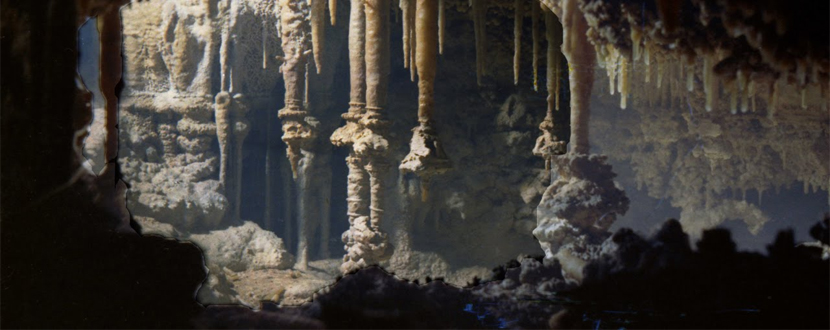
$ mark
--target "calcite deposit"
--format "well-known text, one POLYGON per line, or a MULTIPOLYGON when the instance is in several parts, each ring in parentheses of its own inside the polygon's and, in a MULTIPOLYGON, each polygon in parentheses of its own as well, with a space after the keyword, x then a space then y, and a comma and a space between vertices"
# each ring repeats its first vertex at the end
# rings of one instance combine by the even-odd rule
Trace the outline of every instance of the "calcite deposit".
MULTIPOLYGON (((644 216, 634 204, 663 203, 678 208, 679 221, 692 236, 730 220, 742 220, 751 234, 758 234, 773 218, 761 204, 778 188, 803 183, 806 195, 829 189, 826 112, 828 59, 825 40, 805 34, 816 22, 796 22, 793 17, 807 14, 803 9, 690 0, 680 6, 668 1, 620 2, 585 0, 307 0, 236 0, 131 2, 120 13, 101 18, 102 47, 110 49, 120 41, 110 31, 122 25, 124 89, 114 100, 118 71, 102 73, 106 112, 104 159, 120 164, 130 213, 153 222, 152 230, 185 238, 225 231, 228 241, 248 242, 238 228, 254 224, 283 243, 263 245, 256 253, 279 257, 278 268, 292 267, 311 278, 317 264, 337 264, 341 274, 376 264, 413 278, 442 273, 456 281, 518 254, 544 253, 546 264, 558 260, 566 280, 581 282, 583 266, 596 258, 616 221, 635 208, 630 218, 644 216)), ((243 275, 259 266, 244 261, 232 270, 243 275)), ((115 166, 108 165, 104 172, 115 177, 115 166)), ((219 288, 222 280, 216 273, 212 281, 219 288)), ((114 55, 101 61, 119 61, 114 55)))

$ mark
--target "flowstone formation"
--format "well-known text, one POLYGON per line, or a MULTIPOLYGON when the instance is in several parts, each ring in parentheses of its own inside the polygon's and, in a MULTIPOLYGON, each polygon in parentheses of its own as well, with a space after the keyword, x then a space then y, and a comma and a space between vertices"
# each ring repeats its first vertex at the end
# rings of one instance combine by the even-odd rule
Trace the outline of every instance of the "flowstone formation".
POLYGON ((120 131, 119 160, 126 180, 131 186, 128 205, 133 214, 164 220, 183 230, 217 228, 224 220, 231 224, 240 220, 242 155, 242 146, 249 129, 246 112, 257 111, 274 100, 270 93, 277 80, 274 58, 266 54, 278 54, 278 44, 262 42, 275 34, 274 26, 275 18, 273 4, 259 1, 225 0, 210 6, 205 3, 166 1, 159 4, 131 3, 121 10, 123 21, 125 76, 120 102, 120 131))

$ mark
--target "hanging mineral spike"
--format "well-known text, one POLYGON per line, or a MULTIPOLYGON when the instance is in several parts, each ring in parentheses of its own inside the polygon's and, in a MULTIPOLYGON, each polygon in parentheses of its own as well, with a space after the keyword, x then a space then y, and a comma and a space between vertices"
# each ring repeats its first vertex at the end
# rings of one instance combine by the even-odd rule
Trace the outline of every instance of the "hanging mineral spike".
POLYGON ((304 13, 308 11, 307 1, 280 0, 280 11, 281 39, 284 58, 281 69, 285 88, 285 107, 279 111, 278 115, 283 123, 283 135, 282 139, 287 145, 287 156, 290 162, 293 176, 297 179, 297 168, 301 156, 300 149, 306 146, 314 137, 316 133, 307 120, 308 114, 303 105, 304 93, 306 83, 305 79, 307 56, 310 41, 308 35, 311 29, 304 13))
POLYGON ((410 30, 411 30, 410 26, 411 22, 410 17, 415 14, 410 11, 410 1, 416 1, 414 0, 400 0, 399 5, 402 12, 402 36, 403 54, 403 58, 404 68, 409 68, 410 62, 411 61, 410 54, 410 39, 411 35, 410 30))
POLYGON ((329 4, 330 22, 332 26, 336 25, 337 7, 337 0, 327 0, 329 1, 329 4))
POLYGON ((539 8, 540 4, 538 4, 534 1, 531 5, 532 41, 532 60, 533 82, 533 87, 534 91, 538 91, 538 62, 539 52, 538 48, 539 40, 538 23, 539 17, 539 8))
POLYGON ((554 109, 558 110, 558 86, 559 74, 560 56, 559 58, 561 43, 561 26, 553 13, 546 10, 544 15, 546 27, 547 52, 546 57, 547 61, 546 76, 546 85, 548 94, 547 101, 547 109, 549 113, 554 109))
POLYGON ((514 50, 513 65, 514 81, 514 85, 518 85, 519 81, 521 58, 521 45, 522 23, 524 14, 522 0, 514 0, 514 50))
POLYGON ((563 4, 562 24, 564 37, 562 51, 573 69, 569 71, 569 79, 571 95, 570 101, 571 105, 571 152, 577 154, 589 154, 590 148, 588 137, 588 123, 590 115, 590 95, 593 84, 593 67, 596 56, 593 48, 585 37, 587 29, 587 23, 578 8, 576 0, 565 0, 563 4))
MULTIPOLYGON (((438 9, 434 0, 418 0, 417 5, 416 37, 417 41, 417 58, 419 97, 418 116, 419 126, 414 129, 410 147, 410 152, 399 167, 401 171, 414 173, 422 179, 422 192, 424 193, 431 177, 446 172, 450 167, 450 163, 432 125, 432 115, 434 108, 434 84, 437 68, 437 19, 438 9)), ((422 193, 422 199, 427 196, 422 193)))
POLYGON ((445 0, 439 0, 439 11, 438 15, 439 19, 438 25, 439 33, 439 54, 443 54, 445 36, 446 32, 446 25, 445 6, 446 8, 445 0))
POLYGON ((322 67, 322 53, 324 45, 325 31, 325 0, 311 0, 311 19, 312 45, 317 75, 321 73, 322 67))

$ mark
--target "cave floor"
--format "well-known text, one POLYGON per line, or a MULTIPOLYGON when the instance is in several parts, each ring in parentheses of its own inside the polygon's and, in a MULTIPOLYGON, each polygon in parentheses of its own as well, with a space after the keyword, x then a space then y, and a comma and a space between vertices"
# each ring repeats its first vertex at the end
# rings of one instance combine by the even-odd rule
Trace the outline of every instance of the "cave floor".
POLYGON ((242 304, 255 308, 259 307, 261 301, 272 301, 284 306, 295 306, 310 302, 314 294, 320 290, 334 283, 340 272, 339 267, 342 262, 341 258, 310 261, 308 269, 304 270, 289 269, 285 270, 273 269, 250 270, 235 272, 226 270, 226 276, 233 285, 235 290, 239 294, 238 298, 242 304))

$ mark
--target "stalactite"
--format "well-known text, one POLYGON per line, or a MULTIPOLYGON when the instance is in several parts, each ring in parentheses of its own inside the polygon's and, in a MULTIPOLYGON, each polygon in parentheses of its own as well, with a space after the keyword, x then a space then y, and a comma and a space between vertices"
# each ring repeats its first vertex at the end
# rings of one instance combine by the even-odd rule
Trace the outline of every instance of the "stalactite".
POLYGON ((593 69, 596 56, 593 48, 586 38, 587 23, 578 8, 575 0, 564 0, 563 5, 562 25, 564 37, 562 51, 571 67, 569 71, 571 114, 571 151, 576 154, 587 154, 591 151, 588 137, 588 124, 590 116, 590 110, 589 106, 591 89, 593 85, 593 69))
MULTIPOLYGON (((514 48, 513 65, 514 81, 514 85, 518 85, 519 81, 521 58, 521 41, 523 14, 523 7, 522 0, 514 0, 514 48)), ((439 42, 439 50, 441 47, 442 42, 439 42)), ((442 31, 438 32, 442 34, 442 31)))
POLYGON ((399 6, 402 11, 402 27, 403 25, 402 32, 403 58, 404 68, 409 68, 410 64, 412 60, 410 56, 410 46, 411 30, 410 26, 411 22, 410 16, 415 14, 410 11, 410 2, 417 0, 400 0, 399 6))
POLYGON ((437 10, 436 3, 432 0, 417 0, 418 19, 416 23, 417 53, 417 65, 419 77, 418 85, 419 89, 419 99, 418 116, 419 126, 413 130, 413 135, 410 145, 410 152, 405 158, 400 166, 400 171, 416 173, 421 179, 422 192, 425 192, 431 177, 447 171, 450 167, 450 163, 432 125, 432 115, 434 108, 434 84, 437 67, 437 10))
POLYGON ((481 87, 481 79, 487 72, 485 63, 486 37, 486 30, 485 32, 486 22, 487 0, 477 0, 469 2, 472 8, 473 23, 474 22, 476 58, 476 64, 477 84, 481 87))
POLYGON ((268 56, 267 53, 267 32, 266 34, 267 26, 266 21, 263 21, 262 24, 262 31, 261 29, 262 39, 261 43, 262 49, 262 68, 263 70, 267 69, 268 56))
POLYGON ((327 0, 329 1, 329 4, 330 22, 332 26, 336 25, 337 7, 337 0, 327 0))
MULTIPOLYGON (((645 82, 646 84, 650 83, 650 78, 652 74, 651 57, 651 43, 647 41, 644 49, 644 53, 643 57, 644 61, 644 64, 646 68, 645 73, 645 82)), ((648 89, 646 92, 650 92, 648 89)))
POLYGON ((621 56, 620 74, 619 72, 618 90, 621 98, 620 101, 620 105, 621 109, 627 109, 627 100, 629 93, 629 70, 628 68, 629 64, 629 60, 621 56))
POLYGON ((714 66, 716 62, 713 54, 708 54, 704 56, 703 79, 705 99, 705 108, 708 112, 712 111, 717 91, 717 84, 716 75, 714 72, 714 66))
POLYGON ((438 24, 439 36, 439 54, 443 54, 444 45, 446 32, 446 16, 445 12, 446 6, 446 0, 439 0, 438 24))
POLYGON ((325 10, 326 0, 311 0, 311 22, 312 44, 314 60, 317 70, 317 74, 320 74, 323 66, 322 59, 322 54, 325 41, 325 10))
POLYGON ((531 5, 532 39, 532 60, 533 82, 533 87, 534 91, 538 91, 538 73, 539 43, 538 21, 539 19, 539 8, 540 4, 535 3, 535 0, 531 5))
POLYGON ((546 84, 548 95, 547 101, 548 103, 548 111, 559 110, 559 90, 561 54, 560 50, 561 46, 562 31, 561 26, 553 13, 549 11, 545 11, 545 15, 547 48, 547 59, 546 84))

